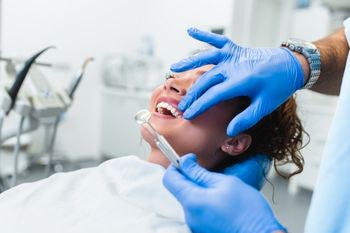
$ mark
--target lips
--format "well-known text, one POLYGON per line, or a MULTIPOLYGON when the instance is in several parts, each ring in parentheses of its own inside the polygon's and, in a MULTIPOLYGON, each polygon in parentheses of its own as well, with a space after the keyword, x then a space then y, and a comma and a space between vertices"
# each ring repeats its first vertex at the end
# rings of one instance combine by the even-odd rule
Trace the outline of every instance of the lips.
POLYGON ((182 114, 178 109, 177 107, 179 102, 178 100, 168 97, 162 97, 157 100, 157 104, 155 108, 155 112, 162 116, 167 117, 179 119, 182 118, 182 114))

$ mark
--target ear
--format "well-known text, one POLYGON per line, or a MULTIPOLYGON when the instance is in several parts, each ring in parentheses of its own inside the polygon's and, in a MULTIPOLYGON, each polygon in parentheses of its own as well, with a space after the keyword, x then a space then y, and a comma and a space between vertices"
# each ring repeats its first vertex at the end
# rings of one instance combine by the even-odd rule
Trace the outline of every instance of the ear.
POLYGON ((226 139, 224 143, 221 147, 221 150, 230 155, 234 156, 239 155, 243 153, 250 147, 252 140, 251 136, 247 134, 240 134, 236 136, 235 137, 226 139))

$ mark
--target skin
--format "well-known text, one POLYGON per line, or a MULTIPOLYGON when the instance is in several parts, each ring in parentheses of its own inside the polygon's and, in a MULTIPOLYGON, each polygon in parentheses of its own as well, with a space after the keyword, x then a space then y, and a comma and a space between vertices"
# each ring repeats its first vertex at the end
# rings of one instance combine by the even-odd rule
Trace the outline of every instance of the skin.
MULTIPOLYGON (((313 42, 319 50, 321 57, 321 73, 317 83, 310 89, 320 93, 331 95, 339 95, 343 74, 345 67, 347 58, 349 51, 349 46, 345 35, 344 26, 332 34, 322 39, 313 42)), ((304 82, 307 82, 310 73, 309 66, 305 57, 298 53, 294 53, 302 65, 303 70, 305 79, 304 82)))
MULTIPOLYGON (((247 150, 251 142, 251 137, 246 134, 241 134, 231 138, 226 135, 226 128, 232 117, 238 113, 237 105, 239 100, 237 99, 221 103, 213 107, 200 116, 193 120, 189 121, 182 118, 178 119, 160 114, 156 110, 156 106, 163 97, 178 104, 182 98, 187 92, 194 82, 205 72, 214 67, 210 65, 181 73, 173 74, 165 83, 154 90, 150 101, 150 105, 149 109, 152 114, 150 121, 159 133, 164 136, 180 156, 189 153, 194 153, 197 155, 198 163, 202 166, 210 170, 214 170, 222 166, 222 162, 229 156, 236 156, 247 150)), ((149 143, 151 150, 148 160, 166 167, 171 163, 168 160, 161 152, 155 144, 152 138, 146 130, 142 127, 141 131, 143 138, 149 143)))

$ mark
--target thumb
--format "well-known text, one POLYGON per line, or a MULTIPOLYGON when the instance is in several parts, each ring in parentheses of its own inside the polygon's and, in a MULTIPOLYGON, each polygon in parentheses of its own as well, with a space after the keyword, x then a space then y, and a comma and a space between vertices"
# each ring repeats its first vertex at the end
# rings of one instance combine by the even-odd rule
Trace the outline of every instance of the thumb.
POLYGON ((235 136, 244 131, 252 127, 253 126, 265 116, 264 111, 263 112, 264 107, 261 105, 261 101, 257 100, 254 100, 245 110, 234 117, 229 124, 227 130, 227 135, 231 136, 231 137, 235 136))
POLYGON ((222 180, 220 179, 223 175, 218 173, 210 172, 204 168, 197 164, 196 157, 194 154, 189 154, 185 156, 181 158, 180 163, 180 169, 182 173, 185 176, 194 183, 195 183, 200 186, 205 187, 209 187, 218 182, 222 180))
POLYGON ((172 165, 170 165, 166 171, 163 177, 163 185, 167 188, 169 192, 173 194, 177 200, 182 203, 186 201, 191 195, 187 195, 190 193, 194 195, 195 196, 197 196, 196 192, 200 192, 202 188, 196 184, 194 183, 181 173, 181 171, 176 168, 172 165))

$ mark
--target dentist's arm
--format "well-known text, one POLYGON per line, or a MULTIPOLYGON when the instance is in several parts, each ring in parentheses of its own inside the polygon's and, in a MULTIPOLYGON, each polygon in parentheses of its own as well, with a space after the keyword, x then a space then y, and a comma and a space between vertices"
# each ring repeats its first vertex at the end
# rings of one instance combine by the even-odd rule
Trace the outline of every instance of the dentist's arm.
POLYGON ((163 180, 166 187, 178 200, 182 205, 184 209, 187 224, 194 233, 204 233, 208 232, 225 233, 263 233, 286 232, 285 228, 280 224, 274 215, 269 205, 261 193, 234 176, 227 176, 222 174, 209 172, 197 164, 194 154, 190 154, 182 158, 180 164, 180 171, 171 165, 166 172, 163 180))
MULTIPOLYGON (((320 77, 311 90, 319 92, 325 94, 335 95, 339 95, 343 74, 345 67, 346 62, 349 51, 349 47, 346 36, 345 37, 344 26, 334 33, 322 39, 318 40, 314 42, 320 53, 321 57, 321 73, 320 77)), ((302 55, 300 60, 305 59, 302 55)), ((303 66, 305 68, 305 60, 303 66)), ((308 66, 306 62, 307 68, 308 66)))
MULTIPOLYGON (((216 65, 213 69, 205 73, 192 87, 179 105, 179 109, 184 112, 185 119, 192 119, 217 103, 240 96, 248 96, 252 102, 249 107, 232 119, 227 129, 227 134, 233 136, 255 125, 259 120, 273 111, 289 98, 292 94, 303 87, 309 76, 309 66, 306 60, 302 55, 292 52, 286 48, 245 48, 237 45, 223 36, 192 28, 187 31, 191 37, 209 44, 216 48, 185 59, 171 66, 171 70, 175 72, 181 72, 208 64, 216 65)), ((318 82, 314 86, 312 90, 327 94, 338 94, 349 48, 345 38, 344 27, 335 33, 321 40, 314 42, 321 54, 321 75, 318 82)))

